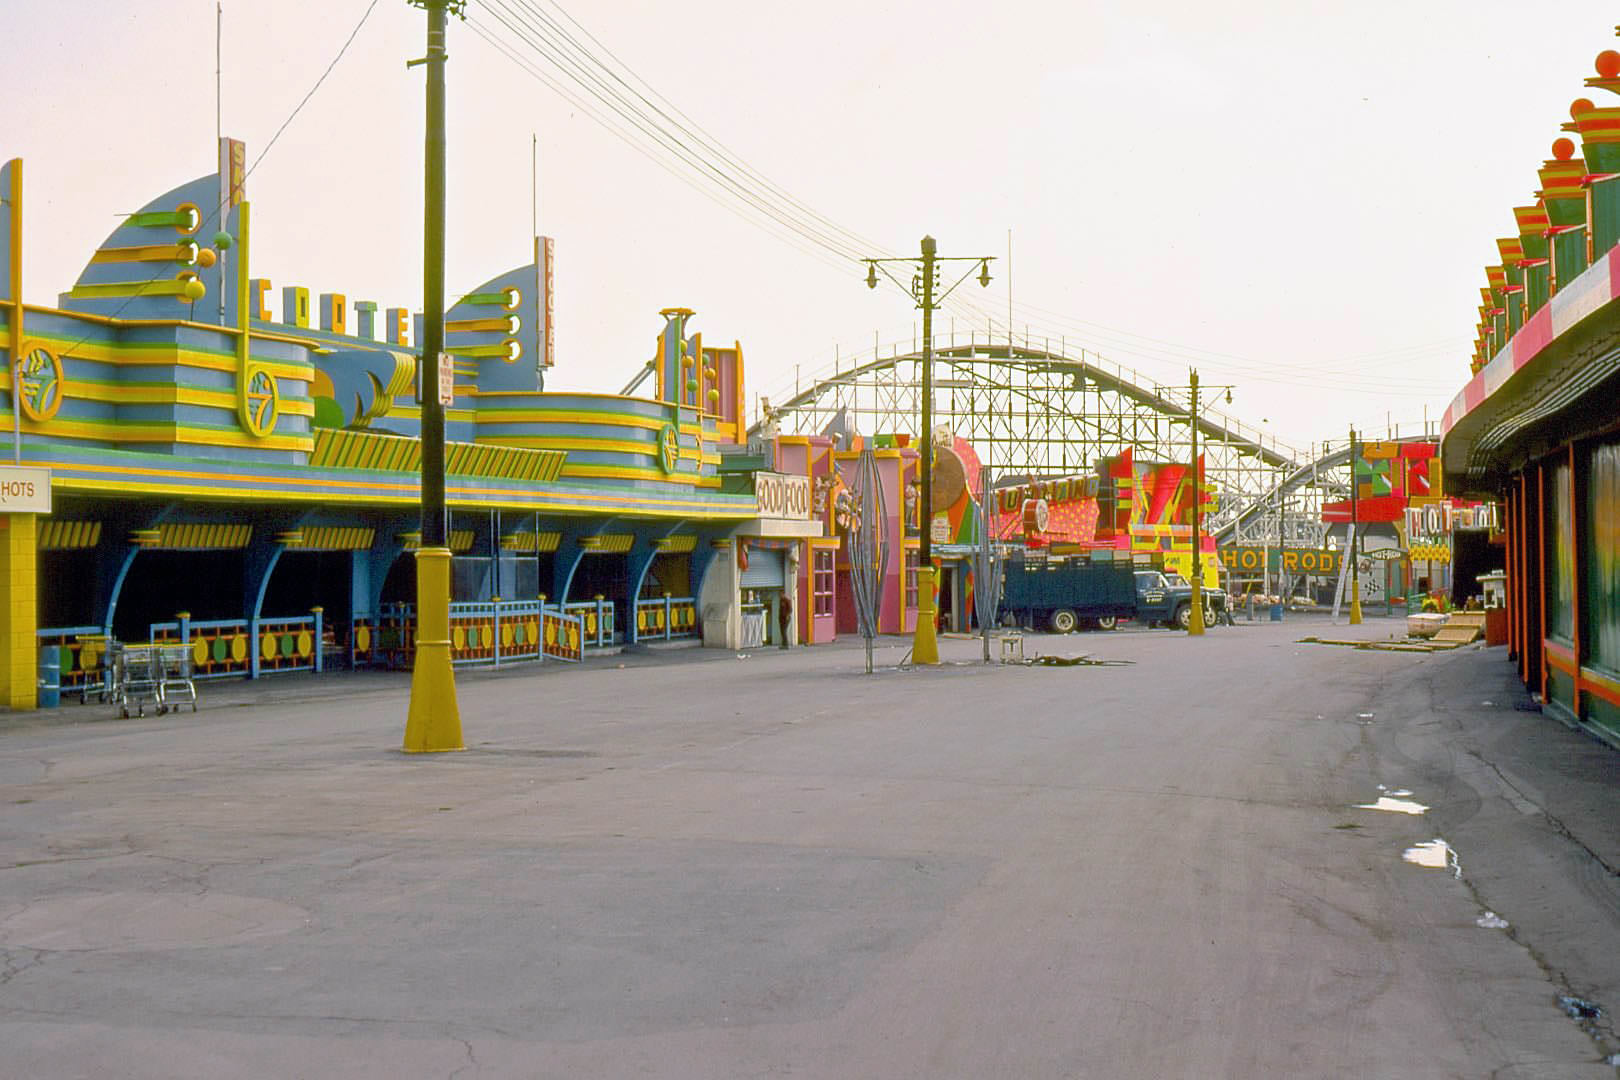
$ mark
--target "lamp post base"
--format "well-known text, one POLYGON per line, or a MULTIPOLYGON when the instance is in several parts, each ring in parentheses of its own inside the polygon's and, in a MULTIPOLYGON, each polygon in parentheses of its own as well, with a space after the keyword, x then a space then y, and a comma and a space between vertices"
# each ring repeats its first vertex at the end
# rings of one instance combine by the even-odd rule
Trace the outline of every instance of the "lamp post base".
POLYGON ((918 605, 912 659, 914 665, 939 665, 936 624, 936 608, 934 588, 934 569, 930 566, 919 568, 917 572, 918 592, 918 605))
POLYGON ((449 615, 451 551, 446 548, 425 548, 417 551, 417 634, 408 720, 402 749, 409 754, 465 750, 451 658, 449 615))
POLYGON ((1352 598, 1349 614, 1349 625, 1360 625, 1363 621, 1363 616, 1361 603, 1359 593, 1352 598))

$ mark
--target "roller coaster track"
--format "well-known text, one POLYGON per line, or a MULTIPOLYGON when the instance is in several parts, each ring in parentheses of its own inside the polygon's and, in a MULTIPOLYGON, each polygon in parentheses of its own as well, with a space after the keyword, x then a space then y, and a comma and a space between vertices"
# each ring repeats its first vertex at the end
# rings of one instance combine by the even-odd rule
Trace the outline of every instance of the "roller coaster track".
MULTIPOLYGON (((1084 350, 1077 356, 1030 344, 971 340, 966 344, 944 344, 934 350, 935 417, 977 448, 1000 480, 1088 472, 1099 458, 1130 450, 1147 460, 1186 460, 1191 452, 1189 390, 1184 386, 1165 386, 1084 350)), ((826 372, 763 409, 750 434, 760 434, 768 424, 787 434, 813 434, 842 425, 859 432, 911 431, 920 412, 922 353, 895 349, 892 355, 871 354, 847 367, 826 372)), ((1325 465, 1255 427, 1207 405, 1198 414, 1199 451, 1205 455, 1207 476, 1221 492, 1222 509, 1211 517, 1211 529, 1235 535, 1243 524, 1264 519, 1265 509, 1321 481, 1325 465)), ((1343 455, 1328 455, 1342 465, 1343 455)))

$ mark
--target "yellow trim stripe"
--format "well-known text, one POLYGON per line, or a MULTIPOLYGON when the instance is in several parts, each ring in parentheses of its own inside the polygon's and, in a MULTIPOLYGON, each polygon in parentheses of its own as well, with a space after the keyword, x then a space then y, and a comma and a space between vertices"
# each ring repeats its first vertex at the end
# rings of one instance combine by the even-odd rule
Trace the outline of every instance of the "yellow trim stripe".
POLYGON ((557 531, 544 531, 536 533, 521 533, 509 534, 501 539, 501 550, 525 553, 553 553, 560 547, 561 533, 557 531))
POLYGON ((44 519, 38 523, 38 549, 42 551, 71 550, 82 550, 96 547, 100 540, 103 524, 99 521, 73 521, 44 519))
POLYGON ((301 541, 287 546, 308 551, 349 551, 368 550, 373 546, 376 529, 363 527, 319 526, 305 526, 300 529, 301 541))
MULTIPOLYGON (((104 494, 110 491, 186 495, 236 501, 249 497, 272 502, 305 503, 322 497, 307 488, 331 489, 331 498, 380 505, 418 505, 421 497, 416 482, 364 482, 351 480, 317 481, 302 477, 300 490, 284 489, 285 478, 234 474, 234 479, 267 485, 256 489, 221 489, 219 473, 113 467, 47 460, 30 463, 53 469, 53 489, 104 494), (153 481, 120 480, 109 486, 108 474, 196 479, 197 484, 178 484, 168 479, 153 481), (358 497, 352 489, 364 489, 358 497)), ((483 509, 502 504, 514 509, 576 512, 583 508, 621 511, 651 517, 742 519, 758 516, 757 505, 729 503, 716 505, 677 498, 658 498, 649 493, 568 490, 556 492, 492 488, 478 489, 446 485, 446 497, 463 496, 451 504, 470 509, 483 509)), ((711 486, 721 486, 718 477, 711 486)))
POLYGON ((594 536, 583 537, 579 542, 582 549, 588 553, 603 554, 623 554, 629 552, 634 542, 634 534, 601 534, 594 536))

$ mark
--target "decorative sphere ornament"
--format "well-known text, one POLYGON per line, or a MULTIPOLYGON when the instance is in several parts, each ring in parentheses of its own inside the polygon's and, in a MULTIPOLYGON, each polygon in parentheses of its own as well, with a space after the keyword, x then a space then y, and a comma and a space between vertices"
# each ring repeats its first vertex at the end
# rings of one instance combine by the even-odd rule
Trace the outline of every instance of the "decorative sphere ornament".
POLYGON ((686 381, 685 387, 688 392, 694 394, 698 391, 699 387, 698 381, 694 378, 686 381))
POLYGON ((1570 105, 1569 112, 1572 119, 1585 112, 1589 112, 1595 109, 1594 103, 1590 99, 1582 97, 1577 99, 1570 105))
POLYGON ((183 293, 187 300, 194 302, 203 298, 206 292, 206 287, 200 279, 192 278, 186 281, 183 287, 183 293))
POLYGON ((213 236, 213 243, 215 247, 222 251, 230 248, 234 242, 233 238, 230 233, 224 230, 220 230, 213 236))
POLYGON ((707 393, 707 399, 711 405, 715 405, 718 403, 720 395, 718 389, 711 388, 707 393))
POLYGON ((1571 159, 1574 153, 1574 143, 1569 138, 1559 137, 1552 145, 1552 152, 1555 159, 1559 161, 1567 161, 1571 159))
POLYGON ((1620 75, 1620 52, 1613 50, 1604 50, 1595 58, 1595 68, 1599 76, 1606 79, 1613 79, 1620 75))
POLYGON ((197 264, 205 268, 212 267, 215 263, 217 258, 213 249, 209 248, 201 248, 197 254, 197 264))

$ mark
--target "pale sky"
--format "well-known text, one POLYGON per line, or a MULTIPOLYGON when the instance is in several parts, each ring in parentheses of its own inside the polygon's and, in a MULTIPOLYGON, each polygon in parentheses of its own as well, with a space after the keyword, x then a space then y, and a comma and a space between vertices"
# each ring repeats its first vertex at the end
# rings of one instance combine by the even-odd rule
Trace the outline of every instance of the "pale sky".
MULTIPOLYGON (((1177 384, 1195 363, 1205 384, 1236 383, 1231 413, 1299 445, 1386 423, 1436 419, 1465 381, 1483 271, 1537 185, 1535 171, 1579 95, 1597 52, 1612 47, 1620 9, 1594 0, 1562 0, 1555 15, 1519 0, 1304 2, 850 2, 575 0, 564 7, 630 70, 744 162, 818 214, 890 253, 912 253, 929 232, 945 255, 997 255, 993 284, 968 298, 1004 322, 1010 229, 1016 325, 1177 384)), ((473 0, 470 22, 451 22, 448 79, 451 164, 447 285, 452 294, 529 259, 532 134, 539 136, 539 231, 557 238, 557 362, 549 388, 616 392, 650 355, 662 306, 693 307, 707 342, 743 342, 751 401, 856 351, 912 337, 911 301, 891 285, 868 292, 862 267, 743 221, 614 136, 483 40, 473 24, 502 37, 554 80, 560 71, 510 35, 496 14, 558 13, 548 0, 473 0)), ((123 212, 215 166, 215 5, 213 0, 64 0, 46 5, 0 0, 0 158, 25 158, 25 298, 53 304, 123 212)), ((402 0, 379 0, 346 55, 251 177, 255 275, 395 306, 421 307, 423 72, 403 65, 423 52, 425 15, 402 0)), ((245 141, 252 162, 336 55, 372 0, 224 0, 223 131, 245 141)))

